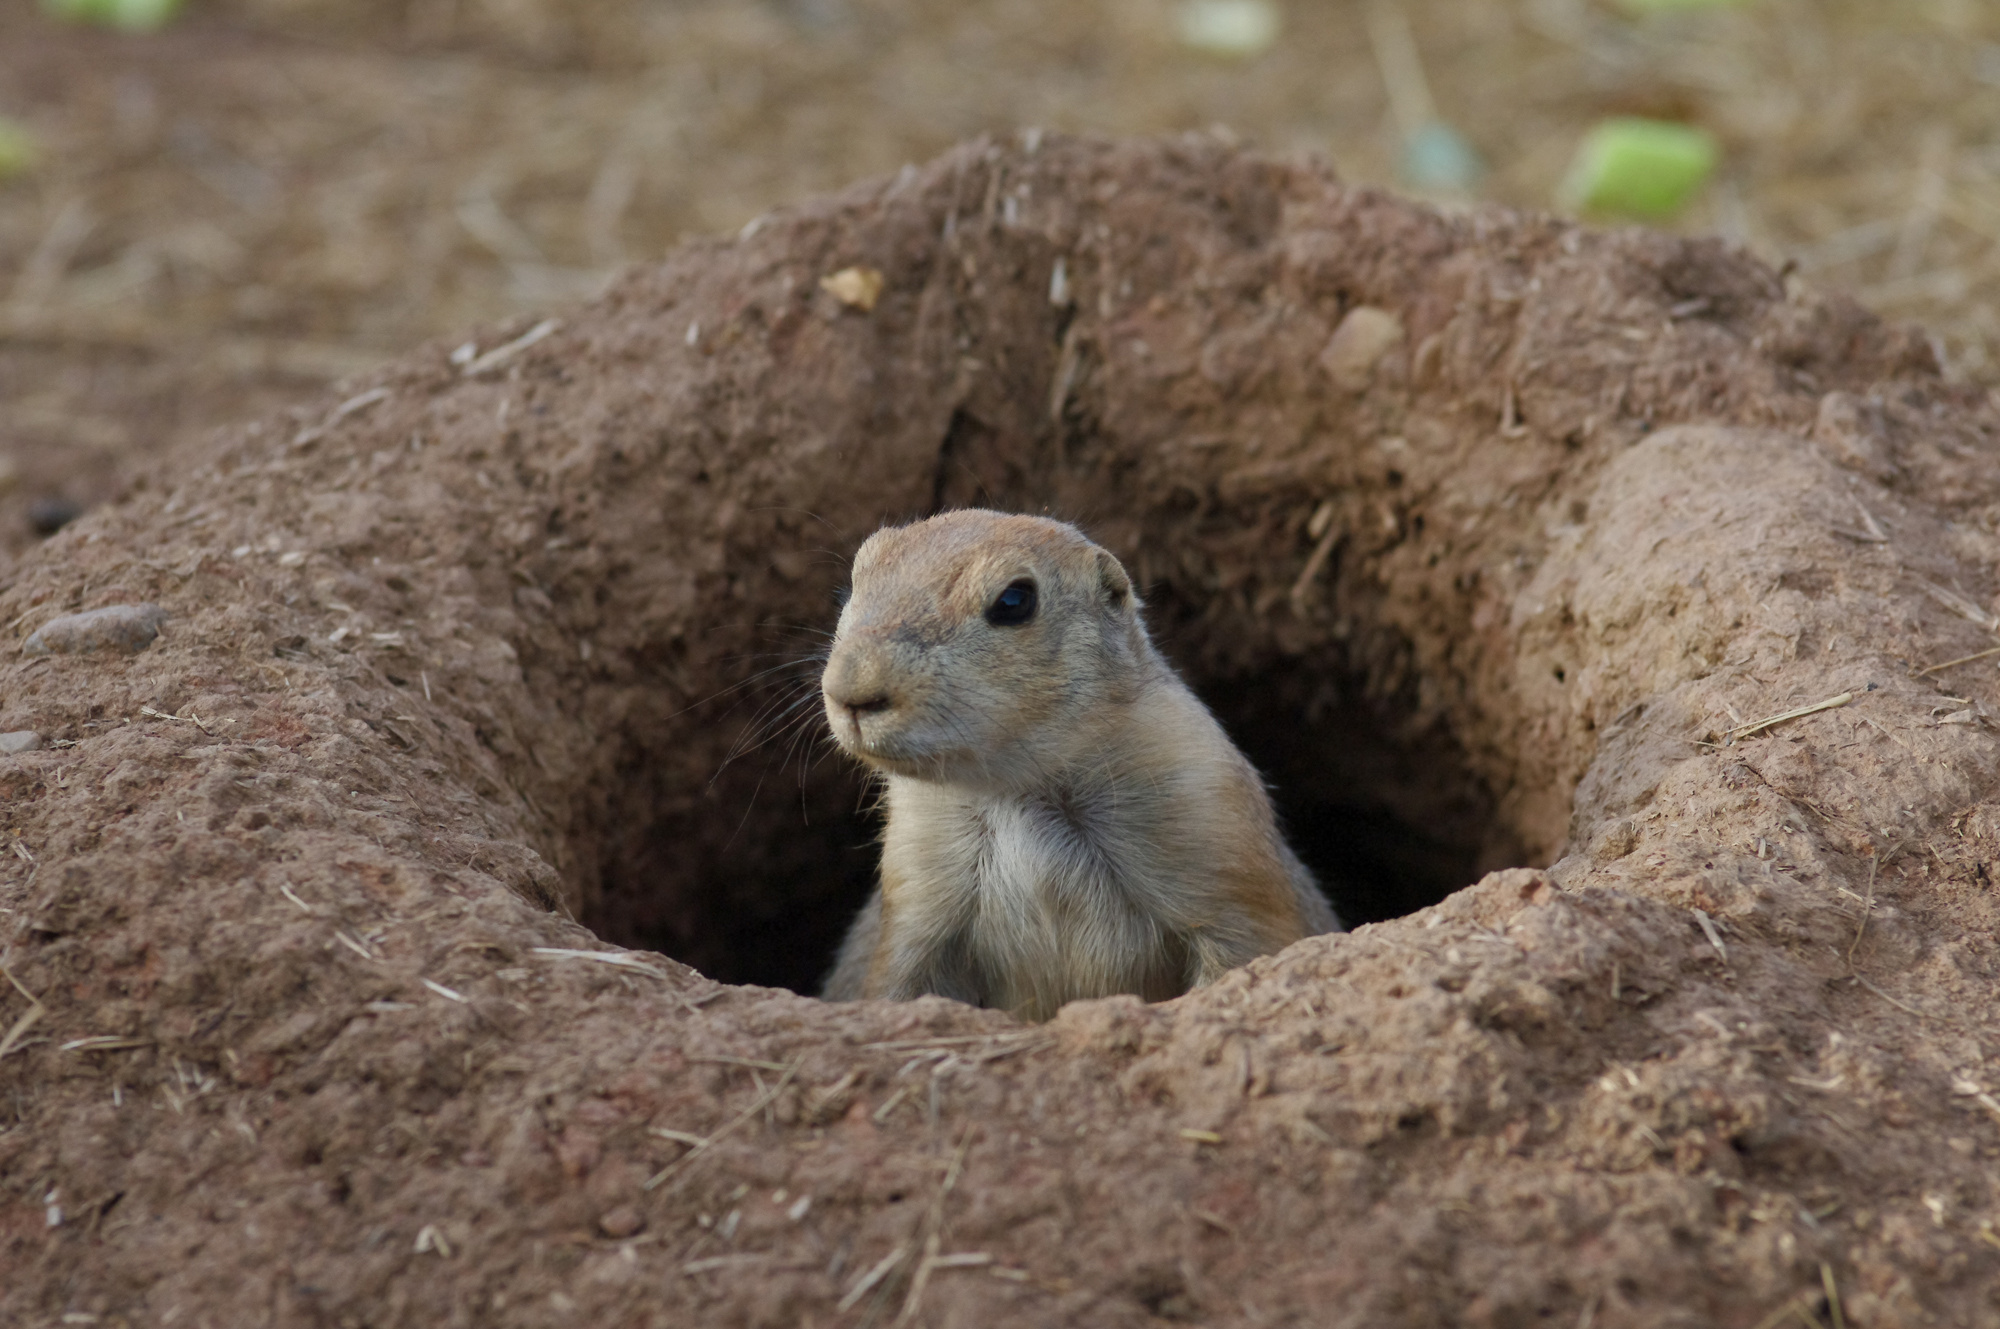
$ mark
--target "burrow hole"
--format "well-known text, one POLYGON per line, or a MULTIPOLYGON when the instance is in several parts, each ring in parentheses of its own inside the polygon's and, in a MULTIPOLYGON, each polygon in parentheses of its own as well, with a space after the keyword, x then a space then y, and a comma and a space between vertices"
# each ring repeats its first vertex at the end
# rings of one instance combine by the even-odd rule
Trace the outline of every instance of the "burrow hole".
MULTIPOLYGON (((874 885, 879 825, 870 788, 859 771, 825 744, 816 709, 817 666, 796 638, 772 644, 801 658, 765 685, 728 694, 687 718, 717 740, 716 755, 757 732, 767 710, 801 700, 806 731, 692 772, 681 759, 687 738, 677 730, 630 736, 614 777, 601 888, 581 920, 609 942, 673 955, 718 980, 816 994, 848 925, 874 885)), ((1317 656, 1275 660, 1251 673, 1224 677, 1188 667, 1175 624, 1194 609, 1156 586, 1147 615, 1159 644, 1269 782, 1291 842, 1350 927, 1409 914, 1517 859, 1518 845, 1495 817, 1495 794, 1468 770, 1461 748, 1443 731, 1415 732, 1401 719, 1415 711, 1407 696, 1370 696, 1338 647, 1317 656)), ((824 626, 838 615, 829 597, 824 626)))

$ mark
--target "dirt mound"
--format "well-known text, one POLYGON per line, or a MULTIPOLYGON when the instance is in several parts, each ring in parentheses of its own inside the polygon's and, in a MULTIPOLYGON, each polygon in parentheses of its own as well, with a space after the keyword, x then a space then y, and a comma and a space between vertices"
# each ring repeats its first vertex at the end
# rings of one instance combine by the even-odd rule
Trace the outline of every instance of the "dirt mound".
POLYGON ((35 730, 43 747, 3 758, 0 1320, 186 1324, 1773 1324, 1775 1312, 1858 1325, 1981 1321, 1996 1307, 2000 1067, 1985 1066, 1994 974, 1995 680, 1991 651, 2000 501, 1989 401, 1940 381, 1924 340, 1801 290, 1728 247, 1486 211, 1451 218, 1206 140, 1117 145, 1058 139, 985 145, 679 253, 558 326, 494 328, 464 366, 436 345, 298 415, 253 426, 53 537, 0 593, 0 731, 35 730), (1163 644, 1274 779, 1299 843, 1351 917, 1394 920, 1301 944, 1175 1003, 1079 1002, 1043 1028, 942 1002, 836 1007, 750 981, 809 989, 873 869, 858 785, 792 724, 847 553, 879 522, 976 501, 1077 518, 1133 568, 1163 644), (26 656, 20 643, 61 614, 152 603, 169 615, 147 648, 26 656), (886 275, 871 311, 844 304, 819 279, 854 264, 886 275), (1841 696, 1845 703, 1751 732, 1761 718, 1841 696))

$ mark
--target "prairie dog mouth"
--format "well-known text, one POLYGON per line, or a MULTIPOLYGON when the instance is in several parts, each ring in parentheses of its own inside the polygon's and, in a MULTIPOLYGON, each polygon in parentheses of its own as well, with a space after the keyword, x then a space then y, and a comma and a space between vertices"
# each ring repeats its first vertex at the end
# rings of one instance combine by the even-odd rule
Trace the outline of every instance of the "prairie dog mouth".
POLYGON ((837 744, 850 756, 881 773, 934 780, 950 779, 953 772, 965 765, 966 745, 961 741, 951 741, 949 734, 898 707, 855 708, 828 697, 826 707, 829 727, 837 744))
POLYGON ((875 765, 895 762, 901 755, 899 739, 905 735, 907 727, 895 708, 886 701, 869 701, 859 705, 839 700, 829 693, 825 695, 825 706, 830 728, 838 744, 852 756, 875 765))

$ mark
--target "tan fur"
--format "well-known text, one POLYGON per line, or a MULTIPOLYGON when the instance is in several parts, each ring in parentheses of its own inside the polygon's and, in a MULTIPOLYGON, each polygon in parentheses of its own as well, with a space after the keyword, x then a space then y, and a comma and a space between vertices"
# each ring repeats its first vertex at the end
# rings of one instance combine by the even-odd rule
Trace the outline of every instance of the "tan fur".
POLYGON ((838 744, 884 777, 887 813, 880 888, 853 925, 824 991, 829 999, 949 997, 1040 1021, 1071 1000, 1122 993, 1167 999, 1299 938, 1341 926, 1305 869, 1282 839, 1260 777, 1150 643, 1123 566, 1069 524, 968 509, 876 533, 861 547, 822 683, 827 716, 838 744), (1020 580, 1034 584, 1038 609, 1027 623, 996 626, 985 615, 999 594, 1020 580))

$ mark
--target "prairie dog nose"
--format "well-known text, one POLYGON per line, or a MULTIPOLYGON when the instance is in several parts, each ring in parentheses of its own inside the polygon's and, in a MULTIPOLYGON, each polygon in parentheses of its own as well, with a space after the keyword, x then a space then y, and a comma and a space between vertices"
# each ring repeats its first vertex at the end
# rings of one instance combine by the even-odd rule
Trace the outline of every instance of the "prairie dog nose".
POLYGON ((886 693, 853 699, 827 694, 835 703, 856 717, 889 710, 892 706, 892 700, 886 693))
POLYGON ((891 708, 894 700, 884 664, 872 653, 850 649, 836 651, 823 673, 822 690, 828 701, 856 716, 884 711, 891 708))

